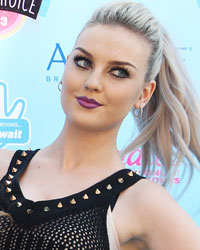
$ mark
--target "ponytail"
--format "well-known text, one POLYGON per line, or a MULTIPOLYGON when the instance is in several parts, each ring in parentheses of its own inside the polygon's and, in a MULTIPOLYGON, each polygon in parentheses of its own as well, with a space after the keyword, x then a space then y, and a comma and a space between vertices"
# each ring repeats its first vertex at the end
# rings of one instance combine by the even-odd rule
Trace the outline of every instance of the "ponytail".
POLYGON ((123 155, 142 145, 142 158, 143 164, 142 174, 150 171, 152 159, 155 167, 155 156, 159 158, 165 169, 166 178, 164 184, 174 175, 179 164, 186 158, 189 163, 191 172, 190 179, 192 175, 193 166, 199 169, 199 164, 194 160, 194 154, 199 162, 200 160, 200 133, 199 129, 200 121, 200 105, 185 68, 181 59, 166 32, 164 30, 163 39, 163 53, 160 71, 156 78, 156 89, 151 99, 144 109, 142 116, 136 120, 140 133, 138 137, 124 150, 123 155))

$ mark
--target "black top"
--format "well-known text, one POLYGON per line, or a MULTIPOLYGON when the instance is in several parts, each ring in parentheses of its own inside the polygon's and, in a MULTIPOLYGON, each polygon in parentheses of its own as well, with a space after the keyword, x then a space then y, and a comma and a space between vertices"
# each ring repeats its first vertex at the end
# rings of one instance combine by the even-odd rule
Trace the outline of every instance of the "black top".
POLYGON ((33 156, 37 153, 38 150, 32 151, 25 151, 17 150, 12 159, 7 173, 0 182, 0 210, 7 212, 13 217, 13 223, 10 222, 9 218, 4 216, 0 217, 0 250, 14 249, 18 250, 67 249, 92 249, 105 250, 109 249, 109 241, 106 222, 107 210, 110 205, 112 210, 120 193, 144 177, 139 176, 129 169, 120 170, 99 182, 82 191, 66 197, 58 199, 39 201, 35 202, 25 198, 19 185, 19 177, 28 165, 33 156))

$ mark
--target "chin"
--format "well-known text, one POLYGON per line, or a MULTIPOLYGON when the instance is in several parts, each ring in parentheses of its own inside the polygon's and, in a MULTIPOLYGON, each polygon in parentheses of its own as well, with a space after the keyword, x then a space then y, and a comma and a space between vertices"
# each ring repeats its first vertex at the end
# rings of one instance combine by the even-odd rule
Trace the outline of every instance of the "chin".
POLYGON ((75 119, 72 119, 72 117, 67 116, 67 120, 66 118, 68 124, 73 127, 77 129, 82 130, 89 132, 97 132, 101 131, 104 127, 104 125, 99 124, 99 121, 94 121, 94 119, 89 119, 83 118, 85 119, 80 119, 80 117, 75 119))
POLYGON ((75 128, 86 132, 97 133, 103 132, 111 130, 115 130, 119 128, 121 124, 117 123, 113 123, 113 122, 108 123, 108 120, 103 118, 99 119, 99 115, 95 120, 94 117, 90 118, 86 117, 87 116, 81 117, 77 117, 77 116, 72 119, 72 117, 67 116, 67 121, 69 125, 74 127, 75 128))
POLYGON ((117 117, 112 117, 114 116, 110 114, 112 112, 105 112, 105 110, 98 109, 92 110, 85 110, 81 108, 82 109, 76 107, 76 105, 64 105, 63 109, 66 115, 66 120, 68 124, 72 127, 89 132, 101 132, 111 130, 115 130, 119 128, 121 124, 122 121, 117 117))

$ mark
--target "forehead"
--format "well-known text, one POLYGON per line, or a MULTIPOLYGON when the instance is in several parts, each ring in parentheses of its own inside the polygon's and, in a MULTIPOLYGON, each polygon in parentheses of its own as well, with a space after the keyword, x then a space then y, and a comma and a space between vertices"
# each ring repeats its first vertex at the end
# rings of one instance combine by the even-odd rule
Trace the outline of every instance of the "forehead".
POLYGON ((150 45, 145 38, 138 34, 124 27, 120 26, 113 25, 95 24, 84 29, 78 38, 74 47, 82 47, 93 55, 94 57, 114 60, 126 60, 130 62, 134 62, 140 69, 139 65, 146 66, 149 55, 151 50, 150 45))

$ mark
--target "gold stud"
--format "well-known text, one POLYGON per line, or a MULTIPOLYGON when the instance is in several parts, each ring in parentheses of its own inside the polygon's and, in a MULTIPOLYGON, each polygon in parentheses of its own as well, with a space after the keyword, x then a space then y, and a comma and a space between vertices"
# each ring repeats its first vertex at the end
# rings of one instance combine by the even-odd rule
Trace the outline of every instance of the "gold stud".
POLYGON ((19 170, 18 169, 13 167, 12 170, 13 173, 15 173, 19 170))
POLYGON ((72 204, 76 204, 76 200, 74 199, 73 199, 69 202, 72 204))
POLYGON ((6 181, 6 185, 10 185, 11 183, 11 181, 7 180, 6 181))
POLYGON ((131 172, 128 172, 128 176, 132 177, 133 175, 133 171, 129 171, 131 172))
POLYGON ((83 199, 89 199, 88 195, 86 194, 84 194, 83 199))
POLYGON ((10 174, 8 176, 8 180, 12 180, 14 176, 10 174))
POLYGON ((124 181, 124 179, 122 178, 118 178, 118 182, 121 183, 125 182, 124 181))
POLYGON ((46 206, 43 208, 44 212, 49 212, 50 210, 51 209, 47 206, 46 206))
POLYGON ((62 208, 63 206, 61 202, 60 201, 57 205, 58 208, 62 208))
POLYGON ((27 209, 27 214, 29 214, 29 215, 33 213, 33 210, 31 209, 27 209))
POLYGON ((95 194, 100 194, 101 193, 99 189, 96 189, 95 192, 95 194))
POLYGON ((16 161, 16 165, 21 165, 22 163, 22 161, 18 160, 16 161))
POLYGON ((10 200, 14 201, 15 199, 16 201, 16 198, 13 194, 10 198, 10 200))
POLYGON ((6 190, 7 193, 9 193, 13 190, 11 188, 7 187, 6 190))
POLYGON ((21 155, 21 156, 26 157, 27 155, 27 154, 24 150, 21 155))
POLYGON ((22 206, 22 203, 21 202, 17 202, 17 206, 18 208, 22 206))
POLYGON ((109 183, 106 187, 107 190, 111 190, 112 188, 112 187, 109 183))

